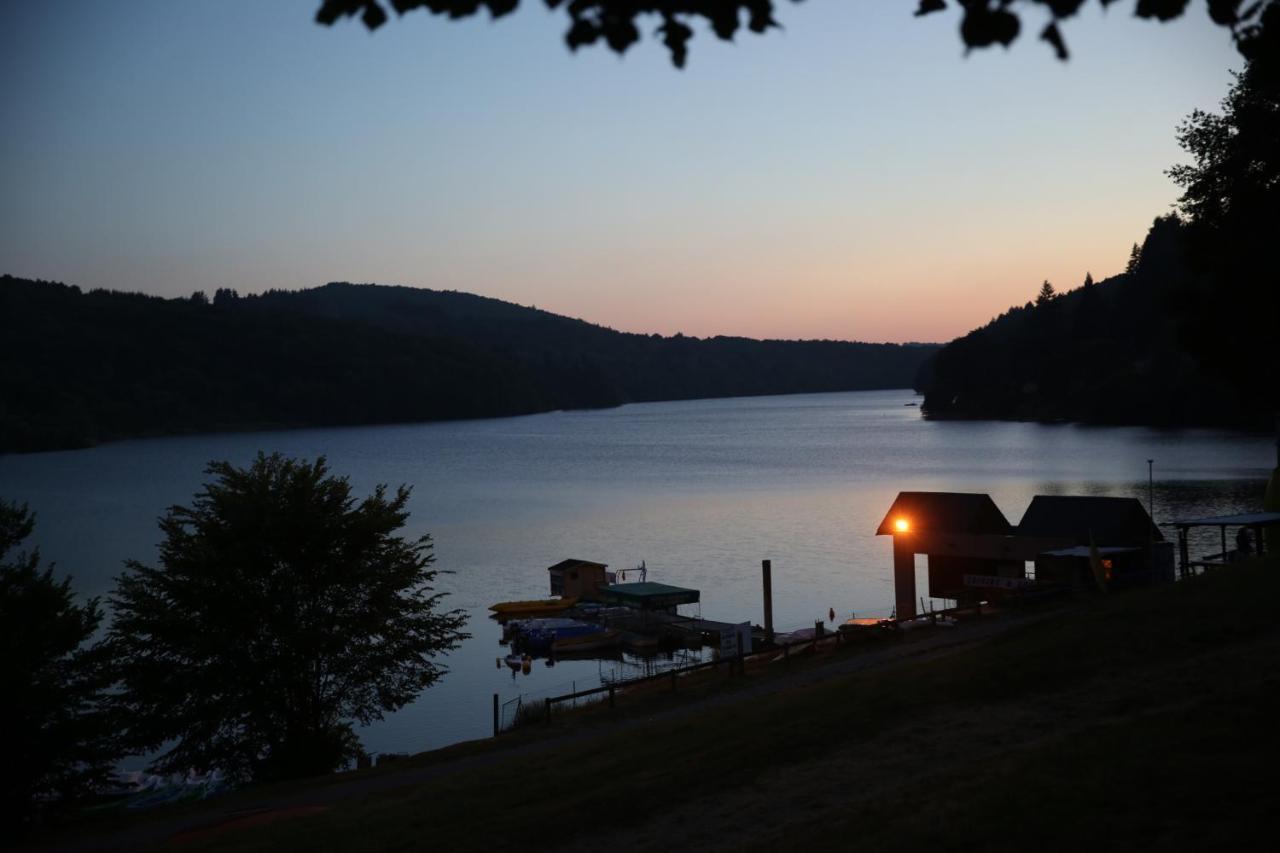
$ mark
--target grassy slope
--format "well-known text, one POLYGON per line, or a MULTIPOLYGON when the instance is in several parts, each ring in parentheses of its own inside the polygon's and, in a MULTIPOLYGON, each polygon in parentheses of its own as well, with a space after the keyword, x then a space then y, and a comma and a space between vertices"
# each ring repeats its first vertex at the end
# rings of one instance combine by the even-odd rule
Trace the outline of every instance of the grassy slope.
POLYGON ((953 654, 842 678, 567 747, 555 759, 520 756, 428 784, 342 804, 327 813, 223 834, 195 846, 221 850, 318 849, 610 849, 854 847, 873 850, 920 844, 955 849, 1216 848, 1269 828, 1280 800, 1272 783, 1277 753, 1274 726, 1280 710, 1280 621, 1271 608, 1280 598, 1280 562, 1143 593, 1112 596, 953 654))

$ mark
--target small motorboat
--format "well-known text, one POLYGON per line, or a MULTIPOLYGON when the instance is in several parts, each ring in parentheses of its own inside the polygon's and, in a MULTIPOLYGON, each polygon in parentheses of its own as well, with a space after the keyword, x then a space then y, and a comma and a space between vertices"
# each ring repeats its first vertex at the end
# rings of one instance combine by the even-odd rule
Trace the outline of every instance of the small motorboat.
POLYGON ((609 629, 605 629, 591 633, 581 634, 574 636, 557 637, 552 641, 551 650, 558 654, 568 654, 616 647, 622 643, 622 635, 620 631, 609 629))
POLYGON ((577 620, 563 619, 547 620, 542 624, 530 626, 524 630, 513 640, 515 647, 540 654, 553 652, 557 641, 594 635, 603 633, 606 629, 601 625, 577 620))
POLYGON ((489 608, 497 618, 501 619, 547 615, 564 611, 573 607, 579 602, 577 597, 565 598, 513 601, 496 603, 489 608))
POLYGON ((838 627, 838 631, 847 639, 871 639, 886 636, 893 632, 895 625, 892 621, 879 618, 872 617, 868 618, 851 618, 847 620, 838 627))

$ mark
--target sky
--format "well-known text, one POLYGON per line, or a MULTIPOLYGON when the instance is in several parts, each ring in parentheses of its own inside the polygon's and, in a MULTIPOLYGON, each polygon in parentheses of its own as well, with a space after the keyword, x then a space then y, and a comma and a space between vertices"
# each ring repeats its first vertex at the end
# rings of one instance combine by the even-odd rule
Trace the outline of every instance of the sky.
POLYGON ((1211 24, 1201 2, 1169 25, 1135 20, 1128 0, 1102 11, 1095 2, 1063 28, 1073 57, 1063 64, 1036 38, 1042 10, 1026 10, 1023 36, 1009 49, 964 52, 955 10, 914 19, 915 0, 816 0, 778 4, 783 30, 726 43, 699 31, 684 71, 673 69, 661 44, 649 37, 621 58, 599 46, 570 53, 563 44, 565 17, 532 0, 507 19, 450 21, 415 11, 371 34, 355 20, 324 28, 312 21, 320 0, 43 0, 5 5, 0 50, 0 273, 174 297, 229 286, 243 293, 351 281, 463 290, 642 333, 895 341, 948 340, 1033 297, 1045 278, 1062 291, 1121 271, 1131 246, 1178 197, 1162 170, 1185 157, 1176 144, 1175 127, 1193 108, 1215 109, 1240 64, 1227 32, 1211 24))

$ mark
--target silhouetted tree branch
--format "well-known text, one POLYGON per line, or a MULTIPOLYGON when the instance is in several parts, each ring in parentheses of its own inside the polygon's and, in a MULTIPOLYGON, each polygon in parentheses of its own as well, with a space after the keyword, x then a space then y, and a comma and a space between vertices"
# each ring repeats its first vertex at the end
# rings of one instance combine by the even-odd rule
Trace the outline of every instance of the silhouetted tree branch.
MULTIPOLYGON (((677 67, 684 67, 695 24, 706 24, 719 39, 732 41, 744 24, 752 33, 761 34, 778 25, 773 12, 783 0, 542 0, 549 9, 564 9, 570 19, 565 38, 570 50, 602 41, 620 55, 641 38, 641 21, 657 19, 657 31, 677 67)), ((961 13, 959 32, 968 49, 1011 44, 1023 30, 1023 17, 1033 6, 1044 21, 1039 38, 1051 45, 1059 59, 1066 60, 1069 54, 1059 23, 1077 14, 1087 0, 953 0, 961 13)), ((472 16, 484 10, 494 19, 509 14, 519 6, 521 0, 322 0, 315 19, 328 26, 342 18, 359 17, 371 31, 385 24, 391 10, 400 15, 418 8, 454 19, 472 16)), ((1254 59, 1264 51, 1264 29, 1276 30, 1273 19, 1280 0, 1206 0, 1208 14, 1216 24, 1229 29, 1242 55, 1254 59)), ((1166 21, 1181 17, 1189 7, 1191 0, 1137 0, 1133 13, 1140 18, 1166 21)), ((918 0, 914 15, 920 16, 947 10, 947 0, 918 0)), ((1116 0, 1097 0, 1105 8, 1116 0)))

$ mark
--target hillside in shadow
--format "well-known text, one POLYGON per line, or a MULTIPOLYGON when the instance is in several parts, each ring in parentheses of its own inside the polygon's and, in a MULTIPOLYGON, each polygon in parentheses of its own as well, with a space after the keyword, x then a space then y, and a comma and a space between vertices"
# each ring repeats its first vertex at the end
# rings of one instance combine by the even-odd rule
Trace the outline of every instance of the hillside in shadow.
POLYGON ((1191 226, 1172 214, 1155 220, 1141 247, 1135 246, 1127 272, 1059 294, 1044 293, 1034 301, 1014 308, 946 346, 924 367, 917 383, 925 393, 924 414, 937 418, 981 418, 1170 426, 1219 426, 1266 429, 1272 422, 1276 392, 1258 381, 1256 365, 1215 360, 1231 335, 1231 312, 1249 311, 1247 303, 1211 317, 1204 305, 1220 302, 1204 276, 1197 273, 1188 257, 1193 249, 1191 226))
POLYGON ((9 277, 0 278, 0 452, 79 447, 113 439, 223 430, 367 424, 504 416, 559 409, 615 406, 626 402, 910 387, 922 363, 937 346, 815 341, 781 341, 630 334, 506 302, 463 293, 336 283, 313 289, 240 297, 230 290, 176 300, 103 290, 83 292, 75 286, 9 277))

